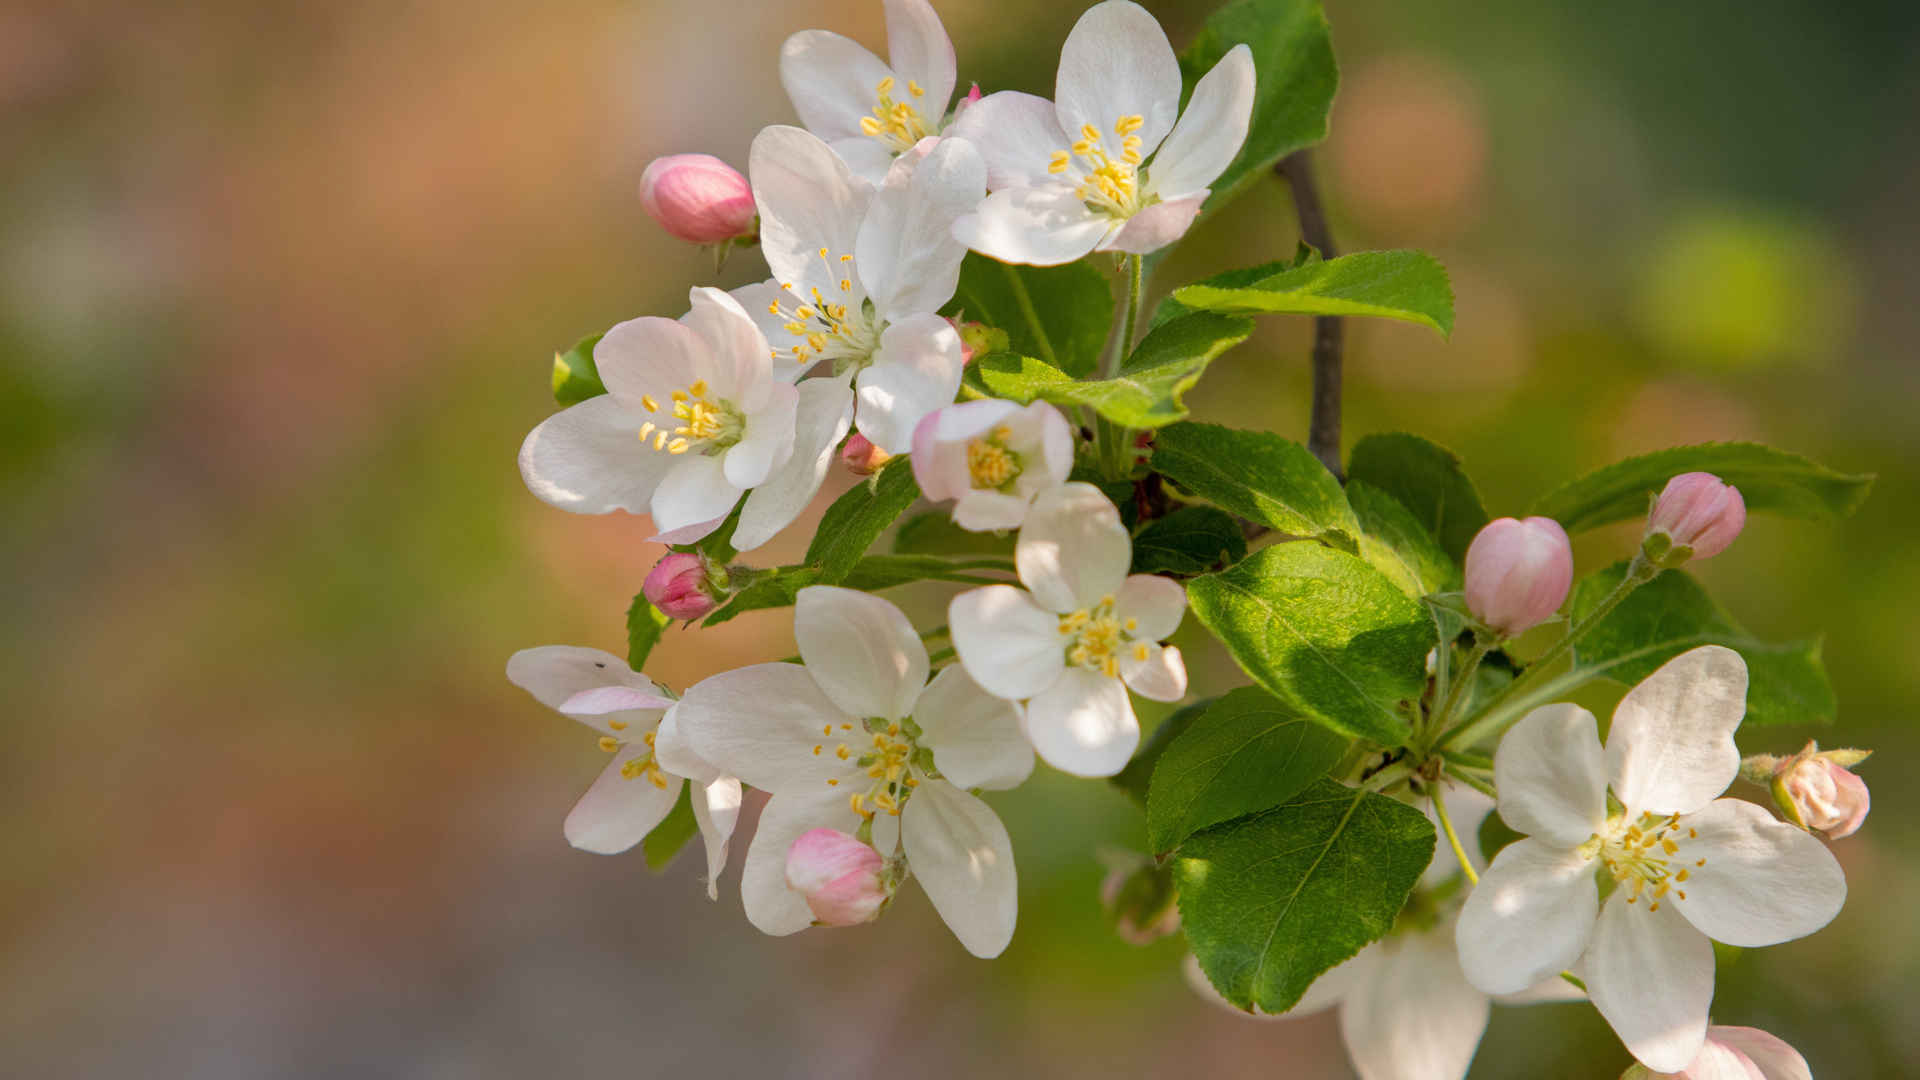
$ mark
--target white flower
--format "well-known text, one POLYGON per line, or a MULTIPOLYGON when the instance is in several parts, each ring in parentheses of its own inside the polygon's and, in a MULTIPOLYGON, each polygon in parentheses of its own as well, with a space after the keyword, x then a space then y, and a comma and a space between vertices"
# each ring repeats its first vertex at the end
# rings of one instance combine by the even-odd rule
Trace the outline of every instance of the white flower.
POLYGON ((673 697, 611 654, 584 647, 547 646, 519 651, 507 663, 507 677, 538 700, 600 733, 600 746, 614 757, 565 819, 564 834, 573 847, 600 854, 618 854, 636 845, 666 817, 679 798, 684 779, 694 781, 692 807, 707 849, 709 897, 717 897, 717 879, 725 867, 728 843, 735 825, 742 794, 739 781, 714 769, 680 741, 672 723, 673 697))
POLYGON ((945 407, 925 417, 915 430, 910 461, 924 497, 934 501, 954 499, 953 520, 965 530, 986 531, 1020 528, 1036 495, 1065 483, 1073 464, 1073 436, 1065 416, 1051 404, 1038 400, 1024 407, 1003 399, 984 399, 945 407))
POLYGON ((976 205, 984 190, 985 168, 976 149, 960 139, 929 140, 894 163, 878 190, 859 178, 819 138, 800 128, 773 126, 757 135, 750 153, 750 174, 761 217, 761 242, 774 279, 733 293, 766 334, 771 357, 781 370, 794 376, 826 360, 837 378, 853 374, 858 396, 857 430, 889 454, 908 452, 915 425, 928 413, 954 401, 965 357, 959 332, 936 312, 953 296, 966 247, 952 236, 953 221, 976 205))
POLYGON ((758 547, 793 520, 817 491, 837 443, 846 430, 852 404, 844 387, 797 388, 772 374, 768 345, 754 322, 731 296, 713 288, 694 288, 689 312, 679 320, 644 316, 609 329, 593 350, 596 364, 608 391, 551 416, 527 436, 518 461, 528 488, 542 500, 568 511, 597 514, 619 509, 651 515, 662 541, 684 544, 712 532, 749 491, 732 544, 741 551, 758 547))
POLYGON ((1185 589, 1175 581, 1152 575, 1128 575, 1132 542, 1112 503, 1092 485, 1075 481, 1038 495, 1016 544, 1016 570, 1028 591, 1005 585, 986 586, 957 595, 948 608, 953 644, 964 667, 987 692, 1012 700, 1028 699, 1024 726, 1041 758, 1060 770, 1080 776, 1111 776, 1123 768, 1139 742, 1139 726, 1126 690, 1157 701, 1176 701, 1186 693, 1186 672, 1178 648, 1157 644, 1176 630, 1186 607, 1185 589))
POLYGON ((1501 851, 1463 908, 1456 935, 1462 966, 1471 982, 1489 994, 1516 991, 1579 961, 1593 1002, 1637 1059, 1656 1071, 1684 1070, 1701 1050, 1714 987, 1714 940, 1742 947, 1771 945, 1807 935, 1829 923, 1843 904, 1847 887, 1837 862, 1819 840, 1746 802, 1718 797, 1738 773, 1740 757, 1732 736, 1744 714, 1748 670, 1737 652, 1705 645, 1670 661, 1627 694, 1616 709, 1604 751, 1593 715, 1574 705, 1552 705, 1531 712, 1504 737, 1494 761, 1500 816, 1525 837, 1501 851), (1604 871, 1614 890, 1601 908, 1595 872, 1604 871), (1624 810, 1608 814, 1608 786, 1624 810))
POLYGON ((990 196, 955 229, 971 248, 1002 261, 1046 265, 1072 262, 1097 249, 1145 254, 1171 243, 1187 231, 1209 193, 1209 186, 1237 156, 1248 130, 1255 89, 1254 63, 1246 45, 1235 46, 1195 87, 1185 113, 1178 116, 1182 82, 1178 63, 1162 28, 1144 9, 1129 0, 1108 0, 1086 11, 1063 44, 1054 101, 1019 92, 997 92, 968 107, 956 120, 950 134, 974 141, 987 161, 990 196))
POLYGON ((828 143, 855 172, 877 184, 895 158, 923 139, 939 133, 957 80, 954 48, 937 14, 926 0, 884 0, 890 64, 843 35, 821 30, 802 31, 789 37, 781 49, 780 78, 804 126, 828 143))
POLYGON ((802 930, 814 920, 804 896, 790 888, 786 877, 789 851, 800 836, 819 827, 852 834, 867 822, 877 850, 904 852, 904 861, 963 945, 977 957, 997 956, 1012 938, 1017 902, 1014 862, 1007 833, 992 809, 965 789, 1015 787, 1031 773, 1034 755, 1019 732, 1018 708, 983 693, 959 666, 949 666, 928 683, 929 654, 902 612, 882 598, 838 587, 811 586, 796 596, 795 633, 803 665, 770 662, 712 676, 690 688, 674 712, 681 731, 701 757, 772 794, 746 857, 741 887, 748 917, 762 931, 779 936, 802 930))

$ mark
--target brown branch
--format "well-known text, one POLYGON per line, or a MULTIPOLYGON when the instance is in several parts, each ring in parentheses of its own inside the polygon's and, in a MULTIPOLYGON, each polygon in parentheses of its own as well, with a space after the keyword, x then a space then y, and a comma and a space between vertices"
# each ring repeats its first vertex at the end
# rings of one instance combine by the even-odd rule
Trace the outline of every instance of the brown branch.
MULTIPOLYGON (((1315 319, 1312 408, 1307 447, 1336 478, 1343 478, 1341 420, 1343 320, 1336 316, 1320 316, 1315 319)), ((1332 259, 1337 254, 1313 178, 1307 151, 1298 151, 1280 160, 1275 171, 1288 182, 1292 191, 1303 241, 1317 249, 1323 258, 1332 259)))

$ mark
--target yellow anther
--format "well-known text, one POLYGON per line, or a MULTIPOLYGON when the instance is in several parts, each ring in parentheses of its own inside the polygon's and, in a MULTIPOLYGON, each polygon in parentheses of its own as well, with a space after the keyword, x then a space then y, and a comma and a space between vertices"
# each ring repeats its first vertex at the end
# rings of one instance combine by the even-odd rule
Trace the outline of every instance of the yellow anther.
POLYGON ((844 760, 850 759, 851 751, 846 745, 841 744, 836 751, 836 755, 839 759, 844 760))
POLYGON ((774 301, 769 304, 768 308, 769 314, 777 315, 780 314, 780 305, 778 301, 774 301))
POLYGON ((617 751, 621 744, 619 740, 611 736, 601 736, 598 741, 598 745, 601 750, 605 752, 612 753, 617 751))
POLYGON ((665 431, 660 431, 654 436, 653 447, 657 452, 663 450, 669 437, 669 433, 665 431))
POLYGON ((669 454, 677 455, 684 454, 689 449, 691 444, 684 438, 675 438, 668 444, 666 449, 669 454))
POLYGON ((689 394, 684 390, 676 390, 671 393, 671 399, 676 402, 685 402, 689 400, 689 394))
MULTIPOLYGON (((654 745, 656 734, 654 731, 649 731, 643 735, 643 742, 650 748, 654 745)), ((626 725, 621 722, 614 722, 611 726, 618 730, 626 725)))
POLYGON ((1145 118, 1141 115, 1135 114, 1120 117, 1116 123, 1115 128, 1116 133, 1125 136, 1130 135, 1144 126, 1145 118))
POLYGON ((638 434, 639 440, 646 443, 656 429, 657 425, 650 421, 641 427, 638 434))
POLYGON ((1071 158, 1070 154, 1065 150, 1055 152, 1048 166, 1048 171, 1053 174, 1063 173, 1068 169, 1071 158))
POLYGON ((1077 141, 1071 145, 1071 151, 1074 156, 1086 156, 1090 154, 1092 147, 1090 143, 1083 141, 1077 141))
POLYGON ((688 388, 688 392, 692 397, 699 398, 705 397, 708 393, 708 387, 703 378, 694 382, 688 388))
POLYGON ((883 96, 891 93, 895 85, 895 80, 893 76, 884 77, 876 87, 876 94, 883 96))
POLYGON ((861 117, 860 126, 863 134, 870 136, 879 136, 883 129, 879 120, 871 116, 861 117))
MULTIPOLYGON (((622 731, 629 727, 629 722, 621 720, 614 719, 608 721, 609 728, 616 732, 622 731)), ((648 733, 647 738, 648 743, 651 744, 652 738, 652 733, 648 733)))
POLYGON ((1147 644, 1143 643, 1136 643, 1133 652, 1134 659, 1138 662, 1146 662, 1149 657, 1149 650, 1147 644))
POLYGON ((844 254, 839 257, 839 261, 842 263, 847 263, 853 260, 854 256, 850 254, 844 254))
POLYGON ((829 249, 825 247, 821 247, 818 251, 819 258, 826 259, 829 255, 829 249))
POLYGON ((826 782, 830 786, 837 786, 840 781, 836 778, 828 778, 826 782))
POLYGON ((1688 880, 1690 875, 1690 871, 1683 867, 1675 875, 1675 880, 1679 882, 1684 882, 1688 880))
POLYGON ((915 80, 909 80, 908 87, 910 94, 915 97, 919 97, 924 96, 925 90, 915 80))
POLYGON ((642 405, 647 411, 652 412, 658 411, 659 406, 657 400, 649 394, 643 394, 641 400, 642 405))
POLYGON ((1665 853, 1669 855, 1677 854, 1678 846, 1674 841, 1662 838, 1661 842, 1661 846, 1665 853))
POLYGON ((812 747, 812 754, 818 756, 823 753, 824 747, 818 744, 812 747))
POLYGON ((849 278, 842 278, 840 281, 840 288, 844 291, 851 291, 852 283, 849 278))

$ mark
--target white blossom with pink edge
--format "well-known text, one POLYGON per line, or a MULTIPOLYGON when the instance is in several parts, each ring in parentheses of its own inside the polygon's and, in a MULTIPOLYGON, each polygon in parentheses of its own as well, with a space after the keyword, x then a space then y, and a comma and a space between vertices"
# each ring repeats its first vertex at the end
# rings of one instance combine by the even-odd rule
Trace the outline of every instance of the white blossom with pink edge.
POLYGON ((1747 948, 1775 944, 1808 935, 1829 923, 1844 904, 1847 883, 1838 864, 1819 840, 1748 802, 1720 797, 1741 767, 1733 735, 1744 714, 1748 675, 1740 654, 1720 646, 1704 646, 1675 657, 1629 692, 1616 709, 1604 750, 1592 714, 1572 704, 1548 705, 1525 716, 1503 739, 1494 758, 1500 817, 1524 837, 1501 851, 1466 901, 1455 933, 1461 964, 1470 982, 1486 993, 1513 993, 1578 962, 1594 1004, 1637 1059, 1653 1070, 1683 1070, 1702 1050, 1713 991, 1713 940, 1747 948), (1604 871, 1615 886, 1603 909, 1595 877, 1604 871), (1624 810, 1609 814, 1609 788, 1624 810))
POLYGON ((717 898, 717 881, 724 868, 742 794, 739 781, 714 769, 680 741, 670 719, 675 702, 670 694, 611 654, 586 647, 547 646, 519 651, 508 660, 507 677, 542 703, 600 733, 599 746, 614 757, 565 819, 564 834, 573 847, 600 854, 616 854, 629 850, 657 826, 673 808, 687 779, 694 783, 691 802, 707 850, 709 898, 717 898))
POLYGON ((804 126, 825 141, 856 174, 877 185, 897 157, 923 139, 940 133, 955 86, 957 65, 953 45, 939 17, 927 0, 884 0, 889 58, 886 62, 850 38, 825 30, 806 30, 790 36, 781 48, 780 79, 804 126))
POLYGON ((1014 788, 1032 773, 1033 753, 1020 732, 1018 708, 986 693, 956 664, 929 680, 930 660, 924 645, 900 609, 878 596, 832 586, 810 586, 797 593, 794 628, 802 664, 767 663, 718 674, 690 687, 673 713, 680 730, 698 755, 771 795, 745 860, 741 891, 749 920, 764 933, 786 936, 816 921, 805 896, 790 886, 787 860, 798 838, 822 828, 856 835, 866 826, 877 851, 897 852, 963 946, 983 959, 998 955, 1010 941, 1018 907, 1011 841, 993 810, 967 790, 1014 788))
POLYGON ((1159 643, 1174 632, 1186 611, 1186 590, 1172 578, 1129 574, 1133 544, 1112 503, 1093 485, 1075 481, 1043 492, 1035 500, 1016 543, 1015 563, 1024 590, 1007 585, 986 586, 957 595, 948 607, 952 638, 960 662, 982 687, 1001 698, 1026 701, 1025 728, 1042 760, 1067 773, 1090 777, 1112 776, 1123 768, 1138 745, 1140 731, 1127 690, 1156 701, 1177 701, 1186 693, 1187 675, 1179 649, 1159 643))
POLYGON ((956 234, 972 249, 1005 262, 1047 265, 1069 263, 1097 250, 1144 254, 1173 243, 1187 231, 1210 192, 1209 187, 1238 155, 1247 134, 1255 92, 1255 68, 1250 49, 1238 44, 1196 84, 1184 115, 1179 112, 1182 83, 1178 62, 1162 28, 1146 10, 1128 0, 1107 0, 1089 9, 1074 26, 1062 49, 1053 101, 1013 90, 994 93, 969 106, 954 122, 950 134, 975 142, 986 159, 991 196, 956 225, 956 234))
POLYGON ((922 493, 931 501, 955 500, 953 519, 963 530, 980 531, 1018 529, 1025 520, 1035 497, 1066 482, 1073 463, 1073 435, 1065 416, 1055 406, 1039 400, 1023 406, 1001 399, 984 399, 949 406, 925 417, 915 430, 910 461, 922 493))
POLYGON ((1803 1056, 1781 1039, 1757 1028, 1714 1026, 1708 1029, 1705 1042, 1698 1056, 1684 1070, 1668 1073, 1654 1072, 1639 1064, 1629 1067, 1620 1080, 1812 1080, 1811 1071, 1803 1056))

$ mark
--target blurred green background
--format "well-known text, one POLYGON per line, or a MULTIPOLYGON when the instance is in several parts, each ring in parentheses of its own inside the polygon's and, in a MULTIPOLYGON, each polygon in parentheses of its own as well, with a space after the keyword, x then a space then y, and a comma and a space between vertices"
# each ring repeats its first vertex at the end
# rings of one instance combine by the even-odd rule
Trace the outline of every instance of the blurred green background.
MULTIPOLYGON (((1252 1023, 1199 1002, 1180 981, 1178 938, 1136 950, 1102 923, 1097 850, 1143 842, 1140 816, 1106 785, 1049 775, 995 801, 1013 832, 1021 875, 1021 927, 999 962, 968 958, 913 889, 878 927, 764 939, 740 915, 734 867, 712 905, 689 858, 655 878, 638 859, 572 852, 559 822, 603 760, 589 735, 506 684, 508 653, 545 642, 621 648, 623 609, 658 553, 641 519, 570 517, 527 495, 513 465, 519 440, 546 412, 550 351, 638 313, 676 314, 711 264, 646 221, 634 188, 651 156, 698 149, 741 163, 759 125, 792 120, 773 63, 787 33, 824 26, 882 45, 878 0, 562 2, 28 3, 0 10, 0 547, 10 572, 0 642, 7 707, 0 780, 0 1072, 21 1076, 857 1076, 1348 1076, 1332 1018, 1252 1023)), ((1920 302, 1920 10, 1904 2, 1560 5, 1353 0, 1330 11, 1344 83, 1317 166, 1342 248, 1423 246, 1450 267, 1459 300, 1453 340, 1386 323, 1350 327, 1348 433, 1416 429, 1463 452, 1496 514, 1617 456, 1706 438, 1759 438, 1882 479, 1866 510, 1838 528, 1757 517, 1735 549, 1699 568, 1724 605, 1766 637, 1821 635, 1843 710, 1834 742, 1870 745, 1877 806, 1863 833, 1838 844, 1853 900, 1817 938, 1724 960, 1715 1017, 1780 1033, 1828 1077, 1913 1075, 1920 1060, 1920 790, 1896 781, 1914 759, 1920 682, 1920 509, 1920 302)), ((965 82, 1047 92, 1059 43, 1081 5, 943 0, 965 82)), ((1213 419, 1303 433, 1309 326, 1271 320, 1190 399, 1213 419)), ((1628 1060, 1590 1008, 1498 1010, 1475 1076, 1614 1077, 1628 1060)), ((1296 228, 1278 180, 1208 222, 1163 269, 1160 285, 1292 253, 1296 228)), ((791 651, 782 613, 762 613, 710 633, 672 633, 649 670, 670 685, 791 651)), ((1582 542, 1583 570, 1625 552, 1629 526, 1582 542)), ((1183 42, 1209 5, 1150 3, 1183 42)), ((1788 752, 1810 731, 1748 732, 1745 750, 1788 752)), ((1196 650, 1196 683, 1228 686, 1230 666, 1196 650)), ((763 273, 749 252, 722 275, 729 286, 763 273)), ((790 560, 805 544, 796 528, 761 560, 790 560)))

